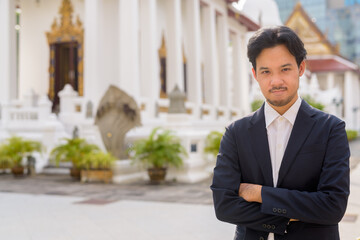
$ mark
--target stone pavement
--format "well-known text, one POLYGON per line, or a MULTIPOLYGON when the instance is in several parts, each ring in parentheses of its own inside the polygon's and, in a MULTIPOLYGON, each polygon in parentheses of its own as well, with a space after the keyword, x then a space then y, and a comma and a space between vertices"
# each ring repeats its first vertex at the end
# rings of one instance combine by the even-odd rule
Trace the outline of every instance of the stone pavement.
POLYGON ((212 194, 209 187, 211 183, 210 179, 194 184, 184 184, 173 182, 167 182, 162 184, 156 185, 151 184, 146 181, 138 181, 133 183, 121 184, 84 183, 71 179, 69 175, 55 174, 57 175, 48 175, 42 174, 32 177, 15 178, 10 174, 0 175, 0 192, 10 192, 34 194, 40 194, 56 196, 72 196, 81 197, 95 201, 112 202, 122 200, 136 200, 145 201, 168 202, 174 202, 212 205, 212 194))
MULTIPOLYGON (((211 192, 209 188, 211 179, 195 184, 182 184, 174 182, 169 182, 159 185, 152 185, 142 181, 129 184, 110 184, 88 183, 84 184, 73 180, 67 175, 47 175, 43 174, 32 177, 27 177, 16 179, 9 174, 0 174, 0 239, 11 240, 73 240, 92 239, 111 240, 115 239, 132 240, 148 240, 205 239, 209 240, 232 239, 235 226, 217 221, 213 210, 211 192)), ((352 155, 351 162, 351 193, 346 214, 340 225, 341 240, 356 240, 360 235, 360 163, 360 139, 350 143, 352 155)))

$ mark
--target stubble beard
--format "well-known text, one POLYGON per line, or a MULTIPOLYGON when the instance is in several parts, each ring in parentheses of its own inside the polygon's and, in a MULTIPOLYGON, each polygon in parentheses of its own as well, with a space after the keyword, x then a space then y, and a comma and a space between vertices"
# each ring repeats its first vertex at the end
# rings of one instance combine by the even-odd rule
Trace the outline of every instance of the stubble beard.
POLYGON ((274 101, 270 99, 266 99, 267 101, 267 102, 276 107, 281 107, 285 106, 291 102, 294 98, 296 96, 297 92, 294 93, 294 94, 283 100, 274 100, 274 101))

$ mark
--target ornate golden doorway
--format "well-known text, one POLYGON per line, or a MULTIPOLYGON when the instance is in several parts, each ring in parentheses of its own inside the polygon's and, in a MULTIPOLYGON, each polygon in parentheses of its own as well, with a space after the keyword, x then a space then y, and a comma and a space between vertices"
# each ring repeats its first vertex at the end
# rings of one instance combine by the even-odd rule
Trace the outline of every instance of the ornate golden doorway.
MULTIPOLYGON (((166 61, 167 55, 167 51, 165 39, 164 35, 163 33, 161 46, 158 50, 160 65, 160 98, 167 98, 167 71, 167 65, 166 61)), ((184 92, 187 93, 187 60, 184 51, 184 46, 183 49, 183 72, 184 76, 183 81, 184 92)), ((169 90, 172 91, 172 89, 169 90)))
POLYGON ((59 102, 58 92, 62 90, 67 83, 71 84, 74 90, 78 92, 81 97, 83 94, 83 38, 84 32, 81 22, 77 16, 76 26, 72 21, 72 17, 73 9, 70 0, 63 0, 59 11, 62 24, 58 25, 56 17, 51 27, 51 31, 46 33, 47 38, 50 49, 50 60, 49 73, 50 77, 49 82, 49 90, 48 95, 53 104, 52 108, 53 112, 58 112, 59 102))
POLYGON ((78 77, 78 73, 77 69, 78 61, 78 43, 75 41, 72 42, 66 42, 53 44, 52 48, 53 47, 55 51, 54 62, 54 91, 55 95, 53 101, 53 111, 57 111, 56 107, 57 108, 59 104, 59 100, 58 93, 60 91, 64 88, 65 84, 70 84, 76 92, 78 89, 78 84, 79 86, 78 77))
POLYGON ((166 44, 164 35, 163 33, 162 39, 162 43, 160 48, 158 51, 160 63, 160 98, 167 98, 167 94, 166 85, 167 81, 166 80, 166 70, 167 72, 166 59, 167 55, 166 44))

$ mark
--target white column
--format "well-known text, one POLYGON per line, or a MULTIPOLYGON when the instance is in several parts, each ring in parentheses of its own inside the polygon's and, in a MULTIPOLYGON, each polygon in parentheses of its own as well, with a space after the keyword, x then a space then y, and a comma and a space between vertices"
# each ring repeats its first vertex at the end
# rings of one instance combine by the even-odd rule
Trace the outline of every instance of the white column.
POLYGON ((178 85, 180 90, 184 92, 184 80, 183 67, 182 40, 183 40, 182 36, 181 13, 181 0, 166 0, 167 16, 166 15, 167 23, 166 40, 167 46, 167 71, 166 75, 167 81, 167 93, 170 93, 175 87, 175 85, 178 85))
POLYGON ((216 44, 215 21, 215 12, 214 7, 210 5, 203 8, 203 38, 202 36, 204 48, 203 55, 204 66, 205 92, 205 101, 207 104, 211 104, 215 106, 219 106, 219 93, 218 70, 217 61, 216 44))
POLYGON ((241 86, 241 60, 240 56, 242 56, 241 51, 241 42, 239 34, 236 34, 232 35, 233 48, 233 52, 232 56, 233 60, 233 104, 236 108, 241 106, 241 101, 242 101, 240 92, 241 86))
POLYGON ((119 56, 120 64, 119 68, 120 72, 120 88, 124 90, 138 101, 140 94, 140 77, 139 70, 140 70, 139 61, 139 4, 138 0, 119 0, 119 41, 120 45, 119 50, 119 56))
POLYGON ((146 111, 150 117, 155 117, 155 102, 159 95, 160 89, 159 64, 159 60, 158 56, 157 51, 156 24, 156 0, 140 0, 140 10, 141 22, 140 24, 141 28, 140 41, 141 45, 140 56, 140 68, 141 96, 147 97, 148 101, 146 103, 146 111))
POLYGON ((344 81, 345 85, 344 98, 345 118, 345 119, 347 126, 348 129, 352 129, 354 127, 353 120, 353 113, 354 115, 353 109, 354 105, 353 88, 354 88, 353 83, 353 77, 354 77, 351 71, 347 71, 344 75, 344 81))
POLYGON ((94 109, 97 109, 99 102, 104 94, 106 90, 101 81, 101 65, 102 61, 100 52, 102 48, 101 47, 100 31, 101 23, 101 15, 102 1, 92 0, 85 0, 84 36, 84 99, 89 100, 94 103, 94 109))
POLYGON ((15 9, 14 0, 0 0, 0 104, 8 102, 12 99, 16 99, 17 95, 16 70, 16 45, 15 18, 15 9))
POLYGON ((240 90, 241 98, 241 107, 244 115, 248 114, 251 110, 250 107, 249 94, 250 90, 249 83, 250 79, 249 78, 250 74, 249 69, 249 65, 247 55, 247 44, 245 34, 240 37, 240 70, 241 86, 240 90))
POLYGON ((217 25, 218 53, 219 75, 218 82, 219 80, 220 101, 220 105, 228 107, 232 106, 231 105, 230 96, 229 91, 230 93, 230 82, 228 68, 229 64, 228 63, 228 54, 229 36, 229 32, 227 20, 227 16, 219 15, 218 18, 217 25))
POLYGON ((334 88, 335 84, 335 74, 333 72, 329 72, 327 75, 327 89, 330 89, 334 88))
POLYGON ((188 43, 187 63, 188 79, 188 99, 193 102, 197 105, 201 105, 202 101, 201 63, 201 46, 200 23, 200 0, 186 0, 187 12, 188 43))

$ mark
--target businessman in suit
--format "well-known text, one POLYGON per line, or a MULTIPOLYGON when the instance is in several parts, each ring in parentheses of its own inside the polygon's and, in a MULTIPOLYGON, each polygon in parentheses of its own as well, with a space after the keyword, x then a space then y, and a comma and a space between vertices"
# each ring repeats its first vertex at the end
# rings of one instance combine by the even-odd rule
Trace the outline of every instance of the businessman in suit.
POLYGON ((227 127, 222 139, 213 178, 212 189, 216 215, 219 220, 237 225, 235 236, 235 240, 264 240, 268 239, 305 240, 339 240, 338 224, 345 213, 349 191, 349 159, 350 155, 344 122, 336 117, 313 108, 298 96, 299 78, 304 74, 306 53, 304 45, 295 32, 284 26, 260 29, 248 42, 248 56, 253 67, 252 71, 266 100, 262 107, 252 114, 234 122, 227 127))

